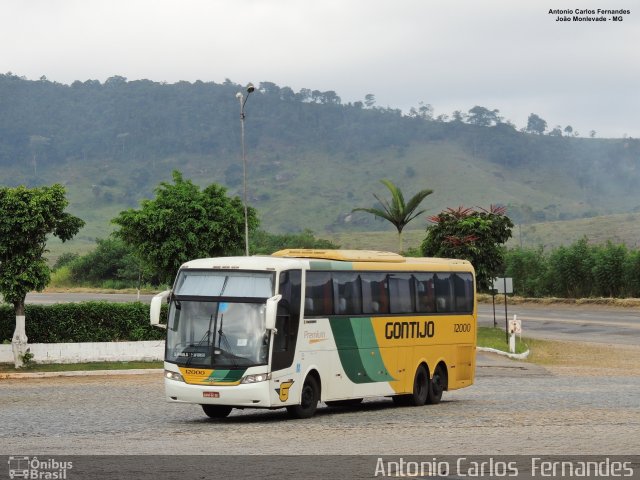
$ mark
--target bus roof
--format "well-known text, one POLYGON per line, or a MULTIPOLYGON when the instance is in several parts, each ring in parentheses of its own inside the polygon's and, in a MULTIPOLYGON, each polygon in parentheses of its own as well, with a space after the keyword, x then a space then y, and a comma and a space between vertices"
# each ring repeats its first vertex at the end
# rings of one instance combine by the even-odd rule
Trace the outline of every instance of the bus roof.
POLYGON ((464 260, 427 257, 420 258, 412 257, 404 257, 396 253, 380 251, 354 250, 308 249, 286 249, 274 253, 270 256, 226 257, 195 259, 184 263, 180 268, 187 269, 258 270, 273 271, 303 268, 337 270, 345 269, 347 265, 352 264, 351 268, 361 268, 366 270, 377 269, 385 270, 390 269, 409 270, 413 268, 420 270, 434 268, 438 270, 447 269, 462 270, 467 271, 472 268, 470 263, 464 260))
POLYGON ((316 259, 352 262, 385 263, 426 264, 444 264, 471 265, 467 260, 439 258, 431 257, 404 257, 398 254, 390 252, 366 250, 312 249, 285 249, 273 253, 272 256, 279 257, 305 259, 316 259))
POLYGON ((308 258, 357 262, 361 261, 366 262, 389 262, 398 263, 405 262, 405 257, 391 252, 364 250, 343 250, 321 249, 286 249, 274 252, 271 256, 293 258, 308 258))

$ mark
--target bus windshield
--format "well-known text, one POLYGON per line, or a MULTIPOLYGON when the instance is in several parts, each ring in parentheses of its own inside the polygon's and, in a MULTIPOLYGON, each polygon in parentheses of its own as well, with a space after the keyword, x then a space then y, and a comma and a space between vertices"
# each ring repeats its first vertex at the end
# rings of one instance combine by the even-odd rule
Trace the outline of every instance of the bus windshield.
POLYGON ((269 347, 269 337, 265 328, 265 303, 216 302, 204 301, 186 301, 175 300, 171 305, 168 322, 166 360, 179 365, 212 368, 235 368, 266 364, 269 347))
POLYGON ((180 270, 174 286, 174 295, 169 307, 166 360, 180 365, 213 368, 235 368, 266 364, 269 347, 269 338, 265 326, 265 302, 273 293, 274 274, 270 272, 190 270, 180 270))

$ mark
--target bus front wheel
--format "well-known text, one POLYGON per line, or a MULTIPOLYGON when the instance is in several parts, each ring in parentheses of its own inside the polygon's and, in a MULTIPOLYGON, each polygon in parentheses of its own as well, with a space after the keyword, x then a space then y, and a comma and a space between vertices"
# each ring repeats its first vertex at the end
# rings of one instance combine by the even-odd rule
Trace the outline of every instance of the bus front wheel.
POLYGON ((208 417, 213 418, 223 418, 227 417, 230 413, 233 407, 218 405, 203 404, 201 406, 204 412, 208 417))
POLYGON ((320 397, 320 387, 315 377, 309 374, 305 380, 302 388, 300 405, 296 405, 287 407, 287 411, 291 417, 300 419, 309 418, 315 414, 320 397))

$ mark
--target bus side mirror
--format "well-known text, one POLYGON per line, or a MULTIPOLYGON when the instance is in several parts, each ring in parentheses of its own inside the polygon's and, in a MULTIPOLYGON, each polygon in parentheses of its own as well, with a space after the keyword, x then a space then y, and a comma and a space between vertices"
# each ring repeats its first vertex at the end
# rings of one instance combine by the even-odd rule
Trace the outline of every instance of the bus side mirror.
POLYGON ((267 330, 275 330, 278 303, 281 299, 282 295, 278 294, 270 298, 266 301, 265 322, 265 326, 267 330))
POLYGON ((154 296, 151 301, 150 310, 150 325, 165 329, 168 327, 164 324, 161 324, 160 321, 161 308, 163 303, 169 296, 171 292, 169 289, 154 296))

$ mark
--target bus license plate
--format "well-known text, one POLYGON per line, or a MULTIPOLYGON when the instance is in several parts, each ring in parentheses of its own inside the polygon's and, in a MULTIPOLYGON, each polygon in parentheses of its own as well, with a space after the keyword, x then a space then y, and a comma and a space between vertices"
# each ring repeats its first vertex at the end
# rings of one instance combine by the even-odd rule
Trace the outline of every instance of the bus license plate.
POLYGON ((219 398, 220 396, 219 392, 203 392, 203 397, 208 398, 219 398))

